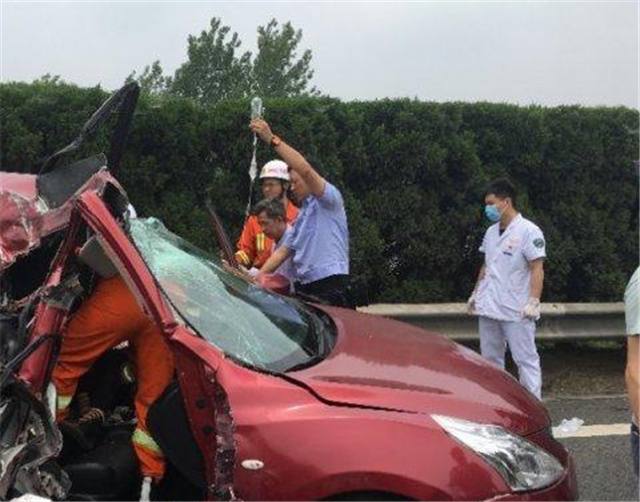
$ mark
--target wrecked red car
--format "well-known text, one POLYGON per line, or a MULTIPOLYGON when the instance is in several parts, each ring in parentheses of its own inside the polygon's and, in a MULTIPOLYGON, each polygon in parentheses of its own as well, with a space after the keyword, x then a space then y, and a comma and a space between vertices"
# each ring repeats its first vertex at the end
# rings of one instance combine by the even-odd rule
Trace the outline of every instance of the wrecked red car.
MULTIPOLYGON (((80 383, 86 399, 108 402, 105 420, 84 445, 62 435, 52 418, 54 407, 50 376, 65 323, 88 293, 94 277, 120 273, 147 314, 160 327, 175 356, 176 377, 149 411, 149 429, 169 462, 167 474, 151 495, 157 499, 342 500, 576 500, 575 472, 569 454, 552 436, 549 416, 541 403, 506 373, 493 368, 477 354, 442 337, 402 323, 279 295, 230 273, 218 257, 207 254, 168 230, 158 219, 129 218, 127 195, 108 169, 117 159, 117 147, 108 158, 101 155, 59 167, 52 161, 40 176, 0 173, 0 246, 2 293, 0 297, 0 499, 31 493, 55 499, 130 500, 139 497, 140 475, 129 437, 135 425, 131 399, 135 380, 126 369, 126 348, 113 348, 80 383)), ((137 88, 129 86, 105 108, 134 103, 137 88)))

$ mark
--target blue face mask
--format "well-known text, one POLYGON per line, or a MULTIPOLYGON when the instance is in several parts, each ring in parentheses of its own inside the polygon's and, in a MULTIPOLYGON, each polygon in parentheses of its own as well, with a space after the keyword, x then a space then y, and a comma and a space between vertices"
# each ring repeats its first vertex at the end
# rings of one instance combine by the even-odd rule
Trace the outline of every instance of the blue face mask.
POLYGON ((488 220, 494 223, 499 221, 501 217, 501 216, 500 212, 495 204, 493 205, 486 205, 484 211, 486 216, 488 220))

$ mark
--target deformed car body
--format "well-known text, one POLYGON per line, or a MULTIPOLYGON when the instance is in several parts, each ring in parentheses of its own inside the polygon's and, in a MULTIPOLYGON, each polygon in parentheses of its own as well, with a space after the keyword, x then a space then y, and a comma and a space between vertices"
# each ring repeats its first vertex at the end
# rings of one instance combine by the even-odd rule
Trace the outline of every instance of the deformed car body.
MULTIPOLYGON (((175 356, 176 379, 150 409, 148 420, 151 433, 168 458, 169 471, 156 496, 192 499, 302 500, 320 499, 513 500, 572 500, 578 498, 574 468, 568 452, 552 436, 549 416, 543 406, 508 374, 491 366, 474 352, 435 334, 395 321, 282 296, 241 279, 211 256, 168 231, 159 220, 128 218, 126 193, 106 167, 106 157, 95 157, 40 176, 0 173, 0 201, 7 201, 17 217, 0 238, 3 292, 1 304, 0 499, 30 493, 50 497, 100 500, 136 498, 139 479, 129 440, 131 421, 124 410, 130 392, 107 412, 108 419, 92 444, 71 448, 53 421, 50 376, 65 324, 98 277, 119 272, 144 310, 160 328, 175 356), (75 184, 60 181, 75 175, 75 184)), ((104 393, 104 375, 120 368, 108 364, 85 385, 88 395, 104 393)))

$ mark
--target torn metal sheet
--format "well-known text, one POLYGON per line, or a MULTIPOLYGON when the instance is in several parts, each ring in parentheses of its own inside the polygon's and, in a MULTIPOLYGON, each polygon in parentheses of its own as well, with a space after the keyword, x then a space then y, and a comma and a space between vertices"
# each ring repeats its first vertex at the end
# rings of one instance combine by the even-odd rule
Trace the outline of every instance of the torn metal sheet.
POLYGON ((32 201, 12 190, 0 190, 0 271, 13 263, 17 257, 39 244, 41 236, 42 218, 44 211, 36 206, 32 201))
POLYGON ((216 444, 215 467, 215 480, 216 492, 221 500, 237 500, 234 490, 234 472, 236 460, 236 444, 234 438, 234 432, 235 426, 228 399, 226 394, 221 385, 216 384, 215 389, 215 414, 216 444))
POLYGON ((124 194, 124 190, 104 166, 89 178, 63 203, 59 201, 60 206, 50 207, 44 198, 37 193, 36 176, 22 175, 18 176, 13 173, 0 173, 0 273, 14 263, 16 259, 40 245, 41 239, 68 226, 73 204, 74 195, 92 190, 102 194, 108 185, 113 185, 116 189, 124 194))
MULTIPOLYGON (((175 340, 174 351, 180 384, 184 399, 187 406, 186 411, 194 438, 203 456, 208 500, 238 500, 235 494, 234 477, 237 455, 237 447, 234 436, 235 425, 227 395, 217 379, 216 370, 202 363, 195 355, 193 346, 183 345, 183 341, 175 340)), ((177 338, 183 338, 180 333, 177 338)))
POLYGON ((62 438, 59 430, 55 427, 53 418, 44 404, 38 400, 17 380, 3 388, 0 406, 0 422, 2 426, 0 433, 0 449, 3 453, 0 457, 0 500, 27 493, 49 498, 64 499, 70 487, 70 482, 67 475, 53 463, 49 461, 58 456, 62 447, 62 438))
POLYGON ((23 442, 23 443, 4 449, 0 455, 0 497, 6 498, 12 480, 10 475, 8 475, 11 471, 16 469, 16 467, 23 455, 23 450, 26 448, 27 444, 23 442))

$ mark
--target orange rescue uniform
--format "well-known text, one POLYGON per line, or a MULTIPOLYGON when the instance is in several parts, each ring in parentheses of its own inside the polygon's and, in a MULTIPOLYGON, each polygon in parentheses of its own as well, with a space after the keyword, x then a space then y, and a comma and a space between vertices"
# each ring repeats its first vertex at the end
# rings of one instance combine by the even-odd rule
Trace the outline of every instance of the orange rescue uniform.
POLYGON ((127 339, 133 351, 136 368, 137 389, 134 403, 137 417, 137 425, 132 438, 134 448, 139 460, 143 476, 159 479, 164 475, 165 463, 163 453, 148 432, 146 421, 149 407, 165 389, 173 377, 174 369, 173 357, 159 328, 143 312, 123 280, 118 276, 100 280, 93 293, 80 307, 68 324, 63 336, 60 353, 52 377, 57 393, 57 421, 64 420, 79 380, 105 352, 127 339))
MULTIPOLYGON (((246 221, 242 232, 237 244, 236 260, 242 265, 248 268, 254 267, 260 269, 273 252, 274 242, 262 232, 257 216, 251 215, 246 221)), ((287 223, 291 224, 297 217, 299 210, 292 202, 288 201, 285 209, 287 223)))

